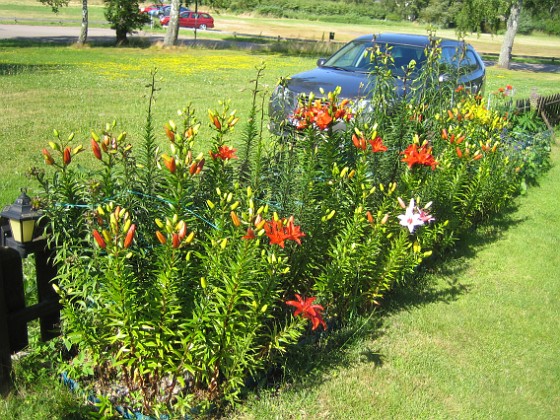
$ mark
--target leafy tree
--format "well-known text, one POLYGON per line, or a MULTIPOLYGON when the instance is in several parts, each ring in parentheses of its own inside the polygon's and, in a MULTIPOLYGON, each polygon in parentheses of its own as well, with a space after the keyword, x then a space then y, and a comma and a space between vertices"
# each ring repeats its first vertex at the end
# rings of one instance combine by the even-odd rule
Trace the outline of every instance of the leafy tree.
POLYGON ((500 52, 498 63, 499 67, 509 68, 514 40, 518 30, 521 13, 526 11, 527 13, 538 14, 544 10, 548 10, 552 13, 558 9, 559 0, 462 0, 463 7, 458 18, 459 28, 463 30, 480 30, 481 26, 490 24, 490 27, 495 30, 500 19, 506 18, 506 31, 500 52))
MULTIPOLYGON (((82 0, 82 19, 80 37, 79 35, 78 44, 84 45, 87 40, 88 28, 88 5, 87 0, 82 0)), ((58 13, 60 7, 68 6, 69 0, 38 0, 42 3, 50 7, 54 13, 58 13)))
POLYGON ((124 45, 128 43, 127 35, 133 31, 142 28, 149 20, 149 16, 139 13, 139 9, 138 0, 104 0, 105 6, 105 17, 111 24, 111 28, 116 30, 116 39, 117 45, 124 45))
POLYGON ((447 28, 456 26, 456 17, 461 7, 461 3, 453 0, 430 0, 428 5, 420 11, 419 19, 424 22, 434 25, 438 25, 442 27, 447 28))

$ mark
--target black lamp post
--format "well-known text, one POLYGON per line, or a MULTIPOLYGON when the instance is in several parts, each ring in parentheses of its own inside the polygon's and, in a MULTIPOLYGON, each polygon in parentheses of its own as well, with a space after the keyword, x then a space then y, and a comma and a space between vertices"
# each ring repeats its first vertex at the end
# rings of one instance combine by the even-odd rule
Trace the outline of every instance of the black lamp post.
POLYGON ((9 221, 9 229, 3 225, 3 235, 2 242, 5 246, 12 242, 18 248, 23 247, 34 239, 34 234, 36 222, 40 218, 41 214, 33 208, 30 197, 26 194, 26 190, 22 189, 20 195, 12 205, 6 206, 0 214, 1 217, 9 221), (8 230, 11 231, 11 238, 9 237, 8 230))

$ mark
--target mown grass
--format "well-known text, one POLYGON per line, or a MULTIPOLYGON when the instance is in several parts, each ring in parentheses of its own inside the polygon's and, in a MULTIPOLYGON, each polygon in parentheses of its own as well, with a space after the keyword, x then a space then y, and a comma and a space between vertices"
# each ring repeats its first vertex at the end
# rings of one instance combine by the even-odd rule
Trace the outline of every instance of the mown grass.
MULTIPOLYGON (((328 350, 337 346, 326 346, 326 357, 299 366, 301 374, 307 366, 315 373, 291 385, 282 385, 279 399, 267 391, 250 399, 243 411, 231 415, 249 418, 301 418, 307 416, 328 418, 495 417, 525 417, 523 413, 536 414, 537 418, 549 418, 560 409, 558 368, 554 363, 554 349, 558 347, 558 289, 554 285, 560 269, 554 252, 559 241, 549 222, 559 218, 555 205, 560 177, 558 165, 543 180, 541 189, 531 189, 516 215, 502 222, 502 228, 488 226, 481 236, 473 236, 457 259, 447 262, 444 270, 436 273, 426 289, 402 292, 386 302, 388 316, 374 341, 360 333, 341 338, 339 344, 348 343, 343 350, 328 350), (489 244, 485 241, 497 237, 501 240, 489 244)), ((146 114, 146 88, 152 68, 157 67, 160 81, 155 110, 155 127, 161 127, 184 103, 193 102, 205 126, 207 108, 216 107, 219 100, 229 98, 243 120, 248 115, 251 81, 260 62, 267 62, 264 90, 270 89, 279 76, 285 76, 313 67, 316 59, 239 51, 182 48, 163 50, 155 47, 140 49, 84 48, 41 46, 19 47, 8 41, 0 44, 0 111, 3 116, 0 143, 5 156, 0 177, 0 203, 12 203, 22 186, 31 186, 24 173, 33 165, 42 166, 41 151, 55 128, 66 134, 73 130, 86 146, 90 130, 99 130, 105 123, 116 118, 133 143, 139 141, 146 114)), ((53 384, 57 382, 46 370, 28 382, 22 370, 19 392, 0 402, 0 418, 79 418, 82 406, 53 384)), ((559 74, 507 71, 491 67, 488 71, 487 94, 508 83, 516 87, 516 97, 527 97, 535 88, 540 94, 558 93, 559 74)))
MULTIPOLYGON (((201 10, 209 10, 215 18, 215 27, 217 31, 199 31, 198 36, 202 38, 219 38, 228 37, 233 33, 249 35, 263 35, 272 37, 293 38, 320 41, 327 41, 330 32, 335 32, 335 41, 346 42, 358 36, 369 33, 390 32, 400 32, 422 34, 427 34, 428 25, 423 23, 400 22, 387 20, 373 20, 366 22, 352 20, 352 24, 341 22, 328 22, 310 19, 302 15, 300 19, 281 19, 258 16, 235 15, 203 6, 201 10)), ((0 0, 0 23, 15 23, 15 18, 19 18, 18 22, 26 24, 73 25, 81 21, 81 1, 71 1, 68 7, 60 8, 59 13, 54 15, 49 7, 45 7, 35 0, 24 0, 16 3, 8 0, 0 0)), ((516 36, 512 54, 519 55, 550 57, 560 57, 560 38, 537 33, 530 36, 522 35, 516 36)), ((498 53, 503 39, 503 35, 483 34, 470 33, 464 38, 471 43, 480 51, 486 53, 498 53)), ((107 27, 103 13, 103 0, 91 0, 88 2, 90 27, 107 27)), ((445 37, 456 38, 458 34, 452 29, 437 28, 437 35, 445 37)), ((164 35, 164 30, 151 30, 146 26, 146 32, 164 35)))
POLYGON ((560 261, 557 257, 560 233, 550 228, 550 222, 560 216, 556 200, 560 191, 560 150, 556 147, 553 154, 554 167, 542 180, 541 185, 519 200, 517 212, 482 228, 464 241, 456 255, 428 277, 423 288, 399 291, 387 301, 383 325, 375 339, 366 339, 345 352, 344 364, 325 368, 311 380, 305 375, 273 392, 267 391, 253 397, 234 417, 243 419, 288 418, 387 419, 431 418, 478 419, 486 418, 547 419, 557 418, 560 408, 560 369, 557 356, 560 340, 557 332, 560 327, 560 291, 557 280, 560 275, 560 261))

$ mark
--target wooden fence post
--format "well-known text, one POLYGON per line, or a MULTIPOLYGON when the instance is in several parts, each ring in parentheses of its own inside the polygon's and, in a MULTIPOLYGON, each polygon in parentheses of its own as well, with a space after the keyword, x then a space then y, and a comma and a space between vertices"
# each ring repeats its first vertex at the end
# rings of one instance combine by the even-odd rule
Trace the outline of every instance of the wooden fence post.
MULTIPOLYGON (((35 252, 36 276, 39 303, 54 303, 56 306, 59 300, 58 295, 53 287, 52 282, 57 273, 56 267, 52 263, 52 254, 46 246, 46 240, 44 246, 40 248, 35 252)), ((47 341, 60 335, 60 312, 57 310, 40 317, 41 341, 47 341)))
POLYGON ((18 252, 10 248, 0 247, 0 393, 4 393, 10 388, 11 382, 11 354, 14 348, 18 346, 24 347, 27 343, 27 327, 26 323, 17 323, 8 322, 8 316, 11 311, 20 309, 25 307, 23 284, 22 259, 18 252))

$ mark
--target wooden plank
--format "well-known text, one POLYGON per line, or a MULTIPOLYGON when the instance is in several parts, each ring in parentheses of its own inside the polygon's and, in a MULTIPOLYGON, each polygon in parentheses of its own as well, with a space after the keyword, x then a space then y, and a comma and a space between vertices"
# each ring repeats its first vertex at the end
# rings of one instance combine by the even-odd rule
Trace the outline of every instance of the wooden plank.
MULTIPOLYGON (((3 248, 2 269, 4 280, 4 294, 6 309, 8 314, 25 308, 25 297, 23 281, 23 268, 22 259, 18 251, 11 248, 3 248)), ((28 345, 28 339, 27 324, 24 322, 9 322, 8 327, 10 338, 10 348, 12 353, 20 350, 24 348, 28 345)))
POLYGON ((11 360, 10 341, 8 325, 8 310, 5 297, 4 286, 7 280, 4 276, 4 265, 3 260, 9 258, 9 254, 6 258, 6 248, 0 248, 0 394, 4 394, 10 389, 11 383, 11 360))
MULTIPOLYGON (((52 280, 56 277, 57 273, 56 267, 52 266, 52 253, 46 247, 46 239, 43 245, 35 252, 36 270, 39 303, 53 301, 58 303, 59 299, 58 295, 52 286, 52 280)), ((57 309, 47 314, 41 314, 40 319, 41 340, 45 341, 49 340, 59 335, 60 319, 59 307, 57 309)))
POLYGON ((43 317, 51 316, 58 313, 60 309, 60 303, 56 300, 46 300, 33 305, 29 306, 25 308, 7 315, 7 319, 9 323, 13 322, 22 323, 26 323, 34 320, 38 318, 43 317))

